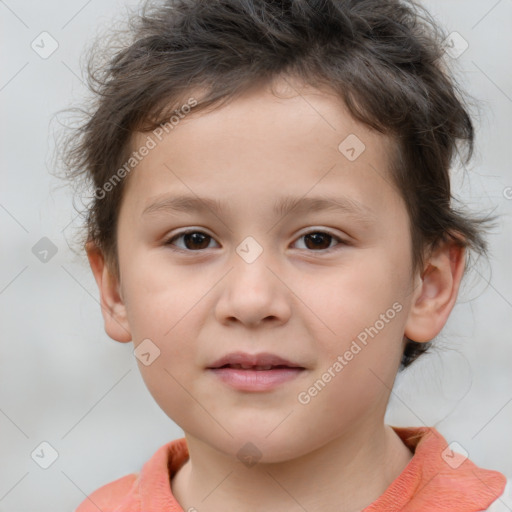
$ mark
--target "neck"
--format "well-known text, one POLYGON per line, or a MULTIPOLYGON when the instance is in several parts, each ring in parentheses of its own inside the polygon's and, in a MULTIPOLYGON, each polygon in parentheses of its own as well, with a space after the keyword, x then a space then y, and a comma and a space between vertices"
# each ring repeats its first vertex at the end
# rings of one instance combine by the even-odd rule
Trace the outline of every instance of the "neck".
POLYGON ((186 435, 190 458, 172 478, 172 492, 184 510, 200 510, 204 512, 214 512, 228 510, 243 512, 265 511, 278 509, 314 512, 358 512, 375 501, 404 469, 412 457, 412 453, 402 442, 392 428, 381 423, 348 433, 299 458, 277 463, 259 463, 251 467, 246 467, 238 460, 220 453, 193 436, 186 435))

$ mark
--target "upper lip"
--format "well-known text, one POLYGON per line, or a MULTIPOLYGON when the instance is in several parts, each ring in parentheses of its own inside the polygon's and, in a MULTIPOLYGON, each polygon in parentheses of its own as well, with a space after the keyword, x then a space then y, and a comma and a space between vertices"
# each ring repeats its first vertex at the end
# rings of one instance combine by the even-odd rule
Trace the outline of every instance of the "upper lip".
POLYGON ((226 355, 220 358, 207 367, 211 369, 219 368, 223 366, 230 365, 257 366, 285 366, 293 368, 304 368, 300 365, 273 354, 269 353, 250 354, 241 352, 235 352, 226 355))

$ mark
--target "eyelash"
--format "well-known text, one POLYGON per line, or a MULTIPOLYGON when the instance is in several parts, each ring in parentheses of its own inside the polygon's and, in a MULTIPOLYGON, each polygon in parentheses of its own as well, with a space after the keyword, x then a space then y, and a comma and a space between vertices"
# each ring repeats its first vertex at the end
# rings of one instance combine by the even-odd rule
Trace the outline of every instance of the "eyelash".
MULTIPOLYGON (((308 235, 313 234, 323 234, 328 236, 338 241, 339 243, 333 247, 326 249, 322 249, 317 251, 313 250, 308 250, 308 252, 315 252, 323 254, 329 253, 337 249, 339 245, 345 246, 349 246, 349 243, 337 236, 327 231, 317 230, 312 230, 302 234, 298 239, 300 239, 308 235)), ((164 242, 164 246, 174 246, 173 241, 182 237, 188 234, 197 233, 205 235, 213 240, 213 237, 204 232, 197 229, 190 229, 175 234, 164 242)), ((178 252, 187 253, 198 253, 203 251, 206 249, 195 250, 176 248, 171 247, 171 250, 178 252)))

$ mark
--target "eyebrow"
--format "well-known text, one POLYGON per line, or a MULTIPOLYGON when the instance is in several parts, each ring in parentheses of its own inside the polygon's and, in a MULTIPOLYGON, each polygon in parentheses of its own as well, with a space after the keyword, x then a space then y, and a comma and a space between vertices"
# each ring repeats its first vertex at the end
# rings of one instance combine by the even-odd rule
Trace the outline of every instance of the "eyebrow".
MULTIPOLYGON (((306 197, 284 196, 277 200, 273 208, 274 216, 283 217, 293 210, 297 213, 302 212, 333 211, 342 212, 352 216, 357 220, 367 223, 375 221, 376 215, 370 208, 359 202, 346 196, 338 197, 325 196, 313 197, 306 197)), ((182 212, 213 212, 216 216, 221 217, 223 211, 229 210, 229 205, 215 198, 201 197, 184 195, 176 196, 159 196, 143 210, 141 216, 160 213, 175 214, 182 212)))

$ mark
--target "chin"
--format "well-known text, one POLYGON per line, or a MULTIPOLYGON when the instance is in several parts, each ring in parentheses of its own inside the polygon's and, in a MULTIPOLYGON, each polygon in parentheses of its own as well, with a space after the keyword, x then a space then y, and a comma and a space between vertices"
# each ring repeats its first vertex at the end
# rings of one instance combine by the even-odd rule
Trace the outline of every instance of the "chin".
POLYGON ((307 441, 312 441, 309 435, 306 440, 285 429, 278 434, 277 430, 269 435, 268 429, 263 430, 246 428, 236 432, 231 430, 232 437, 224 436, 220 439, 209 436, 201 437, 202 441, 226 455, 237 459, 249 468, 258 463, 272 464, 288 462, 308 453, 317 447, 307 441))

